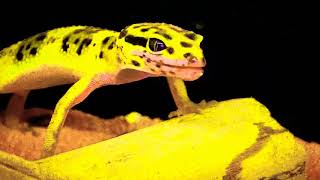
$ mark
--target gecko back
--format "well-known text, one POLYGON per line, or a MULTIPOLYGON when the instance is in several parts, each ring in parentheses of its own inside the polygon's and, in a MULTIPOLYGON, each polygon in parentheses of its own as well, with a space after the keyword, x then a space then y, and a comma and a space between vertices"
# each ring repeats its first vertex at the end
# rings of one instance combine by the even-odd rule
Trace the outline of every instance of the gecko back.
POLYGON ((111 72, 116 69, 117 61, 114 61, 114 54, 112 49, 118 34, 117 32, 89 26, 69 26, 71 27, 58 28, 32 36, 24 40, 18 42, 0 51, 0 93, 6 93, 15 92, 22 89, 38 89, 63 84, 73 83, 85 74, 94 73, 98 71, 111 72))

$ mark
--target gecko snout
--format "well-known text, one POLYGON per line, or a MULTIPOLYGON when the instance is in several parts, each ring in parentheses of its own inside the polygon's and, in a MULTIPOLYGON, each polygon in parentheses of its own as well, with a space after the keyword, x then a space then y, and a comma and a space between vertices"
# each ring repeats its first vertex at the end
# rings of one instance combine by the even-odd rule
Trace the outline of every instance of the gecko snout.
POLYGON ((192 56, 187 59, 188 61, 188 65, 191 67, 202 67, 206 66, 206 61, 204 57, 200 59, 199 59, 194 56, 192 56))

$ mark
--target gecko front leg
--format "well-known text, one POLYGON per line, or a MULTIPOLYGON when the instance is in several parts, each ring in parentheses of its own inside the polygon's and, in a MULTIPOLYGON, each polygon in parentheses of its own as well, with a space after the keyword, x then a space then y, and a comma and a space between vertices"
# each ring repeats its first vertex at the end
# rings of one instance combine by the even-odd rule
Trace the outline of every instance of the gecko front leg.
POLYGON ((83 77, 73 85, 59 101, 56 106, 50 122, 46 132, 44 143, 44 149, 42 155, 43 158, 53 155, 54 153, 60 131, 64 124, 65 119, 68 112, 72 107, 78 104, 84 100, 90 93, 101 86, 114 83, 114 81, 110 75, 102 74, 97 74, 83 77))
POLYGON ((208 106, 214 105, 217 101, 211 101, 207 103, 204 99, 198 104, 195 103, 191 101, 188 95, 186 87, 184 81, 180 79, 169 77, 167 77, 167 81, 169 85, 172 96, 178 109, 175 111, 171 112, 168 116, 170 118, 183 115, 190 113, 199 113, 200 109, 202 109, 208 106))

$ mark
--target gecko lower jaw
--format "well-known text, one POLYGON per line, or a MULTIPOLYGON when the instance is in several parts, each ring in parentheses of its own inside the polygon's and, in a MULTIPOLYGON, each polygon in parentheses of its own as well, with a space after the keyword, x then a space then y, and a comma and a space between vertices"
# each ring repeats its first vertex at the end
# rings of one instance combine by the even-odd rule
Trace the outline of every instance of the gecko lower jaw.
POLYGON ((198 67, 180 66, 176 66, 164 64, 161 64, 161 65, 158 72, 160 75, 173 77, 182 79, 186 81, 191 81, 195 80, 199 78, 203 75, 203 69, 202 67, 198 67))

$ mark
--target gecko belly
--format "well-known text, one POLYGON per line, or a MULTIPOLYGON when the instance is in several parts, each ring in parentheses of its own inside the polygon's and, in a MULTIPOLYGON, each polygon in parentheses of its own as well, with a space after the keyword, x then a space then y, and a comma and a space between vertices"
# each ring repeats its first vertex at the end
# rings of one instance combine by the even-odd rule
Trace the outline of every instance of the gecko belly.
POLYGON ((73 83, 80 79, 80 76, 68 69, 52 66, 42 66, 37 69, 26 73, 26 72, 20 75, 18 74, 15 76, 16 78, 11 79, 9 84, 8 82, 4 87, 0 87, 0 93, 8 93, 17 92, 23 90, 27 90, 40 89, 54 86, 73 83))

